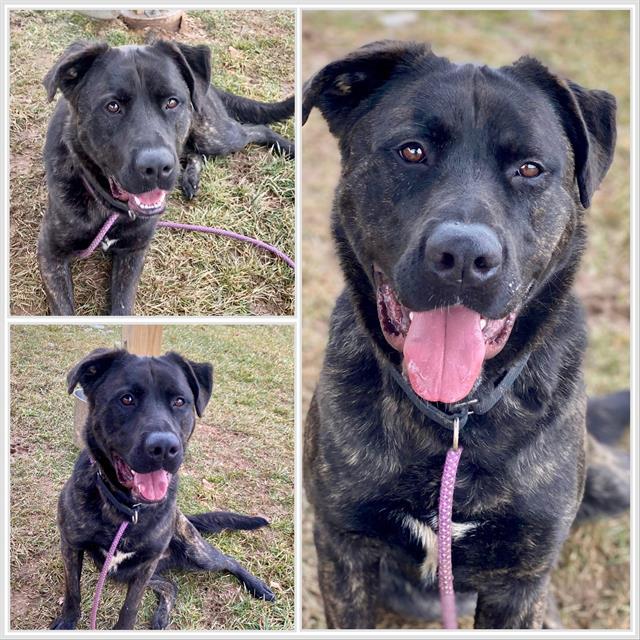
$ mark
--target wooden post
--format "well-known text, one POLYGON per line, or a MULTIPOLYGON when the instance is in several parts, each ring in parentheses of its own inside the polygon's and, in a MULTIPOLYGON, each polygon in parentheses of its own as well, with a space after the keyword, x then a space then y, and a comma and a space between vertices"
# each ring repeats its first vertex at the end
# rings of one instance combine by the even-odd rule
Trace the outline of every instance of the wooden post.
POLYGON ((162 325, 126 325, 122 327, 122 343, 123 347, 133 354, 145 356, 157 356, 162 354, 162 325))
MULTIPOLYGON (((163 327, 160 325, 123 325, 121 334, 122 338, 122 346, 133 354, 144 356, 157 356, 162 354, 162 333, 163 327)), ((77 445, 82 448, 84 444, 82 437, 82 433, 88 412, 87 402, 75 396, 74 415, 74 427, 77 445)))

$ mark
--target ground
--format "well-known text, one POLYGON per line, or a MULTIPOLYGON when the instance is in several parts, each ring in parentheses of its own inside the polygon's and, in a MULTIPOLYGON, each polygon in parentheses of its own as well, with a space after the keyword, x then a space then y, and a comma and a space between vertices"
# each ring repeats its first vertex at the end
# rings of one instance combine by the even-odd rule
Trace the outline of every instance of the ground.
MULTIPOLYGON (((294 334, 292 326, 257 326, 251 327, 176 325, 164 328, 163 347, 197 361, 211 361, 214 366, 215 383, 212 398, 191 439, 180 474, 178 505, 185 514, 224 509, 267 517, 270 527, 251 532, 226 532, 206 538, 266 582, 278 597, 273 604, 252 598, 232 576, 223 573, 173 574, 180 590, 171 618, 171 629, 292 629, 294 616, 293 431, 294 334)), ((11 629, 46 629, 59 612, 63 590, 63 571, 56 520, 57 497, 71 470, 80 449, 74 444, 73 399, 66 394, 65 376, 72 366, 94 348, 119 345, 120 328, 95 325, 89 326, 14 326, 11 331, 10 538, 11 629)), ((102 630, 114 625, 126 591, 123 586, 107 581, 96 626, 102 630)), ((98 572, 88 559, 83 566, 81 628, 86 629, 98 572)), ((147 629, 156 598, 148 592, 136 628, 147 629)))
MULTIPOLYGON (((40 221, 47 205, 42 153, 48 120, 56 103, 47 103, 42 77, 68 45, 79 39, 100 39, 114 45, 143 43, 148 34, 129 30, 120 22, 97 23, 78 13, 58 11, 11 11, 10 74, 10 273, 11 313, 18 315, 42 315, 48 312, 36 261, 36 242, 40 221)), ((277 315, 294 313, 294 275, 288 266, 272 255, 240 242, 209 235, 159 229, 148 253, 134 309, 137 315, 277 315)), ((193 201, 186 201, 176 189, 170 198, 165 219, 200 225, 217 226, 261 239, 293 256, 294 252, 295 164, 265 149, 252 146, 230 157, 209 160, 204 171, 200 192, 193 201)), ((294 13, 290 11, 190 11, 185 15, 180 33, 165 35, 190 44, 207 44, 212 50, 213 83, 226 90, 263 101, 278 101, 292 94, 294 86, 294 13)), ((89 259, 76 262, 73 268, 77 314, 102 315, 107 307, 108 260, 100 250, 89 259)), ((293 139, 293 119, 272 128, 293 139)))
MULTIPOLYGON (((588 87, 606 89, 618 98, 618 143, 614 163, 587 215, 590 239, 576 288, 587 308, 590 340, 586 366, 588 390, 592 395, 629 387, 629 16, 625 11, 535 11, 413 11, 383 12, 375 11, 303 12, 302 71, 305 80, 329 62, 370 41, 388 38, 431 42, 435 52, 458 62, 475 62, 496 65, 509 64, 523 54, 535 55, 552 69, 588 87)), ((303 129, 302 194, 303 224, 303 411, 306 411, 321 365, 326 339, 328 317, 342 282, 329 232, 329 216, 332 194, 339 177, 339 159, 337 147, 320 115, 314 111, 303 129)), ((571 534, 553 581, 564 625, 573 628, 629 628, 629 521, 627 516, 615 520, 586 525, 571 534)), ((316 574, 316 560, 312 540, 312 513, 306 507, 303 531, 303 628, 321 628, 325 626, 316 574)), ((383 624, 393 626, 399 622, 388 618, 383 624)), ((469 627, 473 621, 466 619, 461 624, 469 627)))

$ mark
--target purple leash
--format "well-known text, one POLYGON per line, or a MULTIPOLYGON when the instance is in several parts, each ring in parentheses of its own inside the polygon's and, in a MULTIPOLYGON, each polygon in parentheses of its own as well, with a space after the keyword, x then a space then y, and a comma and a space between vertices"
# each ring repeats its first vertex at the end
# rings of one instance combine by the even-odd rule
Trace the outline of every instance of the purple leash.
POLYGON ((442 626, 446 629, 458 629, 457 620, 451 553, 452 539, 452 511, 456 477, 458 465, 463 448, 458 446, 459 430, 459 418, 455 418, 454 423, 453 445, 447 452, 442 475, 439 499, 438 528, 438 577, 442 617, 442 626))
POLYGON ((87 249, 77 253, 77 257, 80 259, 88 258, 93 253, 103 240, 109 230, 121 214, 117 213, 112 213, 103 225, 96 236, 87 249))
MULTIPOLYGON (((158 226, 176 229, 200 232, 212 234, 227 237, 247 243, 270 252, 275 255, 293 269, 295 270, 295 263, 289 256, 275 247, 258 239, 247 236, 234 232, 215 227, 211 227, 166 221, 159 221, 158 226)), ((110 229, 121 214, 117 213, 112 213, 103 225, 96 236, 87 249, 82 251, 77 254, 78 258, 83 259, 87 258, 93 253, 103 240, 110 229)))
MULTIPOLYGON (((119 543, 129 523, 126 519, 121 524, 112 542, 109 550, 104 562, 96 587, 91 611, 90 624, 91 630, 96 630, 96 619, 102 592, 104 585, 110 566, 119 543)), ((113 214, 117 216, 119 214, 113 214)))
POLYGON ((230 231, 215 227, 211 227, 166 221, 159 221, 158 226, 176 229, 184 230, 207 233, 227 237, 254 245, 272 253, 282 260, 293 269, 295 270, 295 264, 289 256, 275 247, 261 240, 230 231))

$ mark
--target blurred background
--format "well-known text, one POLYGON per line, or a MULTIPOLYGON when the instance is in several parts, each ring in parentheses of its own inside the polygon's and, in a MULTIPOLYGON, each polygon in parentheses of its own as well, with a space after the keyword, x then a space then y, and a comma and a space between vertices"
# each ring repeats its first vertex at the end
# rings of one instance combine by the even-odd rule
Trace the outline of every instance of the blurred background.
MULTIPOLYGON (((629 387, 629 267, 630 245, 629 212, 629 110, 630 106, 629 15, 627 11, 488 10, 478 11, 302 11, 302 75, 304 81, 328 63, 369 42, 387 38, 430 42, 435 53, 457 62, 473 62, 495 66, 509 64, 524 54, 535 56, 555 72, 591 89, 605 89, 616 96, 618 103, 618 140, 614 162, 587 214, 590 242, 575 286, 588 312, 589 340, 585 374, 590 395, 629 387)), ((343 283, 329 231, 331 201, 340 173, 338 148, 319 112, 314 110, 302 131, 302 249, 304 273, 303 284, 303 413, 307 409, 321 366, 327 335, 327 320, 343 283)), ((625 517, 585 525, 574 531, 567 543, 553 581, 563 623, 568 628, 629 628, 629 518, 625 517)), ((303 628, 325 628, 323 609, 317 583, 315 552, 312 539, 312 513, 306 505, 304 515, 303 554, 303 628)), ((387 616, 380 625, 397 627, 401 621, 387 616)), ((468 618, 461 623, 468 628, 474 623, 468 618)))

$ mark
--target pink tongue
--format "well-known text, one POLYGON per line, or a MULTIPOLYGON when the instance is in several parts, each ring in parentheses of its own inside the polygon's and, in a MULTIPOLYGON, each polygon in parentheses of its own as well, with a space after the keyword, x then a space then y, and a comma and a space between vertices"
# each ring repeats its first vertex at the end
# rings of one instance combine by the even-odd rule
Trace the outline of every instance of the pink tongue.
POLYGON ((480 373, 485 356, 486 346, 480 327, 480 314, 461 306, 454 306, 427 312, 414 312, 403 350, 405 367, 412 387, 419 396, 428 401, 450 403, 460 401, 469 394, 480 373))
POLYGON ((158 501, 163 499, 166 495, 169 484, 170 474, 163 470, 158 470, 150 473, 141 473, 133 472, 134 480, 134 487, 143 498, 150 501, 158 501))
POLYGON ((159 189, 155 189, 148 192, 137 194, 133 194, 142 204, 147 205, 152 205, 160 203, 164 198, 166 191, 159 189))

